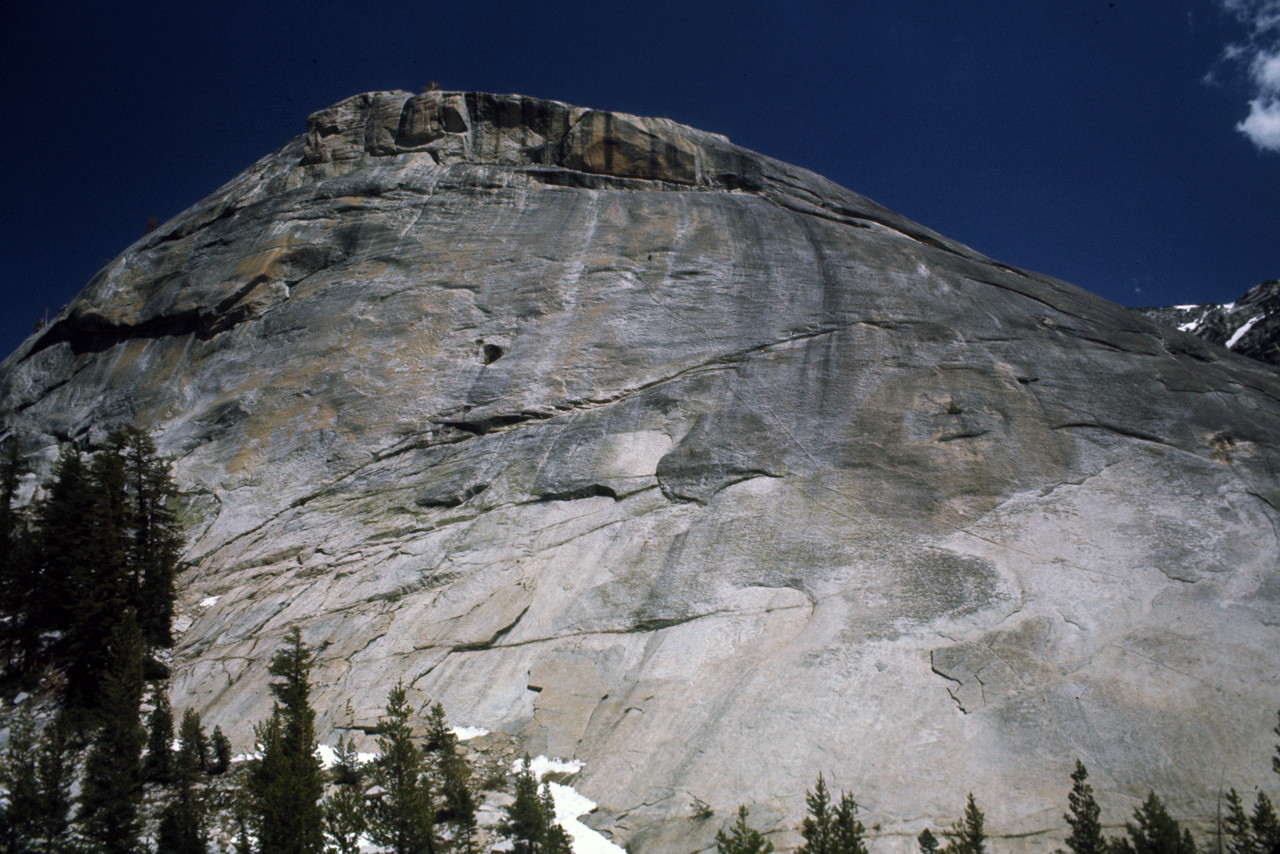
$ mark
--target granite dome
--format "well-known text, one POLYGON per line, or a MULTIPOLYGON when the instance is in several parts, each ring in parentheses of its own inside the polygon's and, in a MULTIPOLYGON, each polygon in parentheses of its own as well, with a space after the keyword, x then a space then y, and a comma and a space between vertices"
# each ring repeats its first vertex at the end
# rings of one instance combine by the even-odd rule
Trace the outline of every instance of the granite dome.
POLYGON ((312 115, 305 133, 129 248, 0 366, 0 422, 37 464, 124 421, 138 423, 173 460, 190 532, 183 596, 190 621, 175 653, 174 697, 244 744, 270 705, 265 664, 291 624, 319 651, 315 697, 322 739, 371 725, 397 678, 415 703, 441 700, 455 721, 510 733, 528 750, 585 762, 575 786, 601 806, 588 821, 639 853, 708 848, 718 824, 694 818, 694 797, 728 817, 741 801, 786 845, 816 773, 858 796, 879 851, 908 851, 921 827, 953 821, 968 790, 979 794, 1003 849, 1056 846, 1074 758, 1087 763, 1114 822, 1155 786, 1180 818, 1208 820, 1223 767, 1240 790, 1267 779, 1280 617, 1280 380, 1275 371, 1053 279, 998 263, 817 176, 667 120, 600 112, 512 94, 372 92, 312 115))

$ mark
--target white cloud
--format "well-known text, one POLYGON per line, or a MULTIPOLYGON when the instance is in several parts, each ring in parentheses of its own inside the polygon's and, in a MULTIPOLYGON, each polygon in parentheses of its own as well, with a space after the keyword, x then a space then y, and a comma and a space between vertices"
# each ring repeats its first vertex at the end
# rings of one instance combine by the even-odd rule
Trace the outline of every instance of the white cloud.
POLYGON ((1251 70, 1254 81, 1262 91, 1270 95, 1280 94, 1280 51, 1269 54, 1260 54, 1254 59, 1251 70))
POLYGON ((1236 128, 1250 139, 1259 149, 1280 152, 1280 100, 1264 100, 1260 98, 1250 101, 1250 113, 1247 118, 1237 124, 1236 128))
POLYGON ((1245 67, 1254 90, 1249 115, 1235 127, 1261 150, 1280 152, 1280 0, 1219 0, 1221 7, 1248 29, 1247 42, 1229 45, 1224 51, 1224 61, 1245 67))

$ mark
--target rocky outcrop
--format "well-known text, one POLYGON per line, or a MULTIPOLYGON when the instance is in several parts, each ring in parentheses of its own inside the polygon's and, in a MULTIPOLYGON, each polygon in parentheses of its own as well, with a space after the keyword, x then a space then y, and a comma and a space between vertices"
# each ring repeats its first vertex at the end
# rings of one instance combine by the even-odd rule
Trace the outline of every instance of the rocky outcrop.
POLYGON ((785 846, 816 774, 856 794, 881 851, 908 851, 922 826, 950 823, 971 789, 1008 850, 1056 845, 1072 762, 1083 758, 1114 822, 1154 786, 1184 819, 1209 819, 1223 773, 1241 790, 1265 780, 1277 691, 1280 380, 1273 370, 1049 278, 1004 266, 814 175, 679 125, 515 96, 401 92, 361 95, 311 117, 305 133, 128 249, 0 367, 2 423, 37 464, 68 440, 93 444, 110 425, 131 420, 151 430, 174 462, 190 533, 183 593, 189 623, 175 655, 175 697, 245 744, 270 705, 265 664, 291 624, 318 650, 315 697, 322 737, 367 728, 399 678, 415 703, 442 700, 455 722, 511 734, 525 749, 584 761, 574 786, 601 805, 589 821, 636 853, 700 850, 740 802, 785 846))
POLYGON ((1134 309, 1146 316, 1224 347, 1234 352, 1274 365, 1280 365, 1280 279, 1258 284, 1231 304, 1196 304, 1134 309))

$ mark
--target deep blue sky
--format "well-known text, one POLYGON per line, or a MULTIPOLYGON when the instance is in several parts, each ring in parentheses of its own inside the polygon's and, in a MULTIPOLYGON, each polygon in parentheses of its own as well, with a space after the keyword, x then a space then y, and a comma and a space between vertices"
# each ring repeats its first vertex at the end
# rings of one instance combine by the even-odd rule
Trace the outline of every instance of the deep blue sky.
POLYGON ((727 136, 740 145, 807 167, 1001 261, 1055 275, 1126 305, 1230 300, 1258 282, 1280 276, 1280 153, 1261 151, 1237 128, 1257 93, 1244 62, 1223 59, 1229 44, 1265 49, 1267 38, 1222 6, 1265 11, 1280 0, 975 0, 650 2, 312 2, 110 3, 0 0, 0 164, 4 168, 0 227, 0 356, 13 350, 44 311, 55 312, 102 266, 141 234, 148 216, 173 216, 303 130, 307 114, 363 90, 419 87, 434 79, 444 88, 516 92, 592 107, 668 117, 727 136))

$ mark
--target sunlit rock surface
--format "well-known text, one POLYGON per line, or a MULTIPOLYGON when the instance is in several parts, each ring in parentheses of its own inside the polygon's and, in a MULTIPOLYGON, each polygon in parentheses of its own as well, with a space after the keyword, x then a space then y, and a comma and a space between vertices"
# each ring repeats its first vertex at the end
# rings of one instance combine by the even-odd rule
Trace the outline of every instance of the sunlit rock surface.
POLYGON ((111 425, 134 420, 175 460, 190 536, 182 599, 191 622, 176 650, 174 705, 196 707, 244 748, 270 707, 265 664, 292 624, 318 652, 314 696, 322 738, 372 724, 399 678, 415 703, 442 700, 454 722, 513 734, 530 751, 584 762, 574 787, 601 806, 587 821, 636 853, 704 850, 741 802, 785 846, 817 774, 857 796, 879 851, 908 851, 921 828, 951 823, 973 790, 1004 850, 1057 846, 1074 758, 1087 764, 1112 823, 1155 787, 1181 819, 1211 819, 1221 779, 1243 791, 1269 781, 1280 619, 1280 379, 1274 371, 1055 280, 999 264, 812 174, 680 125, 512 95, 385 92, 358 96, 310 117, 305 133, 127 250, 0 367, 0 415, 33 460, 47 465, 66 441, 95 442, 111 425), (695 797, 716 811, 699 820, 695 797))

